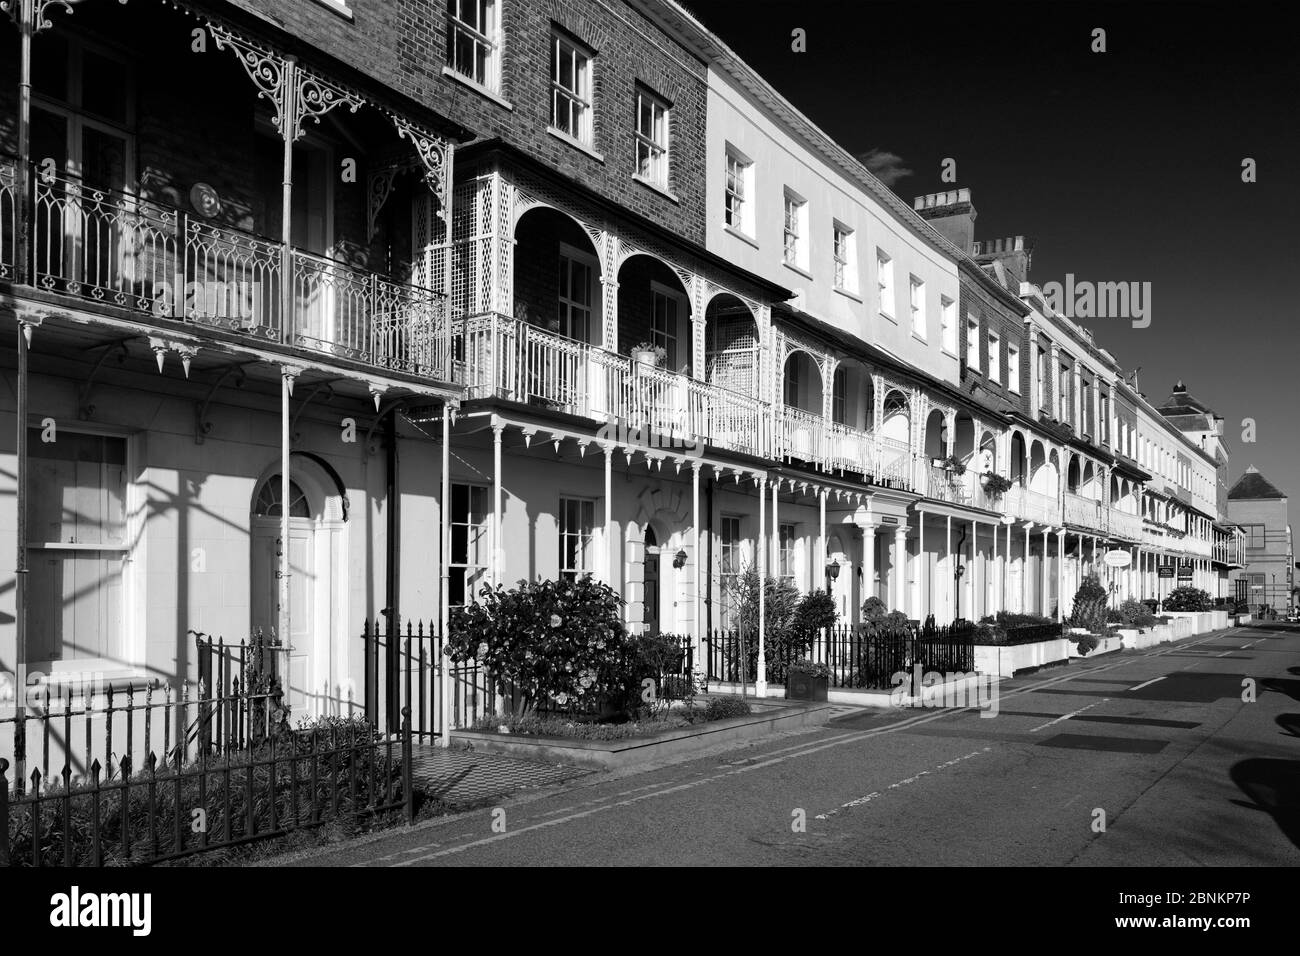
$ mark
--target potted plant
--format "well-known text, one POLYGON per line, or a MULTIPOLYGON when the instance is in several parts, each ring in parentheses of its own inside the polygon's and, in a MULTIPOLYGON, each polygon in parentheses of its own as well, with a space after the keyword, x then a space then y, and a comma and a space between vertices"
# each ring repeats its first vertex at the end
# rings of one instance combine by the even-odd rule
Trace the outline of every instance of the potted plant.
POLYGON ((984 478, 984 486, 987 493, 994 498, 999 497, 1012 487, 1012 482, 1008 479, 994 472, 990 471, 985 473, 984 478))
POLYGON ((666 349, 647 341, 643 341, 632 348, 632 356, 636 362, 652 366, 659 366, 665 361, 667 356, 666 349))
POLYGON ((950 471, 954 477, 963 475, 966 470, 966 465, 957 455, 953 454, 944 459, 943 464, 944 469, 950 471))
POLYGON ((828 665, 804 658, 793 663, 787 668, 786 699, 827 702, 830 671, 828 665))

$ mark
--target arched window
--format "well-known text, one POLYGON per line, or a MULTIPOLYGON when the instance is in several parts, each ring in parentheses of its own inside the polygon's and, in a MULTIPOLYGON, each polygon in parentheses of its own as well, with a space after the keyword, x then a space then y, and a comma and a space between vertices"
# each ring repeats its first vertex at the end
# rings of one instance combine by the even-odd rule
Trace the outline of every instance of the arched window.
MULTIPOLYGON (((268 479, 263 485, 254 506, 254 515, 260 517, 278 517, 282 516, 281 501, 281 475, 277 474, 268 479)), ((306 496, 298 484, 290 479, 290 504, 289 513, 290 517, 310 518, 310 507, 306 496)))

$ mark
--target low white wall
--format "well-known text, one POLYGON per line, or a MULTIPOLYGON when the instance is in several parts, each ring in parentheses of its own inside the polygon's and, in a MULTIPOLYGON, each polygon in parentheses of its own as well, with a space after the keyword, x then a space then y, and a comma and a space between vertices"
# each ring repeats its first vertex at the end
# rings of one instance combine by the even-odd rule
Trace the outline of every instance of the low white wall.
POLYGON ((1078 649, 1077 639, 1069 643, 1069 654, 1071 659, 1082 657, 1093 657, 1112 652, 1122 650, 1124 646, 1123 638, 1119 636, 1100 638, 1097 647, 1085 655, 1081 654, 1078 649))
POLYGON ((1226 611, 1219 610, 1200 612, 1163 612, 1168 616, 1175 619, 1175 622, 1187 621, 1188 635, 1207 633, 1214 630, 1226 628, 1228 624, 1228 615, 1226 611))
POLYGON ((1012 677, 1016 672, 1070 659, 1070 642, 1065 638, 1017 645, 975 645, 975 668, 977 672, 993 674, 1006 678, 1012 677))

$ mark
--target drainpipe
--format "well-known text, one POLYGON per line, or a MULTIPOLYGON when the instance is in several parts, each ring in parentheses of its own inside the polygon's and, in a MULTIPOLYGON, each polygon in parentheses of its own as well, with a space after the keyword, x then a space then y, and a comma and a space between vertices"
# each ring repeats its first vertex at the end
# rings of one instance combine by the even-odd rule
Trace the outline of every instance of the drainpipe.
MULTIPOLYGON (((450 484, 449 461, 451 410, 445 400, 442 411, 442 439, 441 458, 442 476, 439 512, 440 526, 441 591, 439 605, 439 629, 442 645, 435 644, 435 653, 445 648, 449 635, 449 618, 450 500, 450 484)), ((450 660, 443 654, 438 659, 439 676, 440 719, 442 730, 441 743, 444 748, 450 747, 452 717, 451 700, 452 686, 450 660)))
MULTIPOLYGON (((388 621, 392 624, 393 636, 387 649, 391 680, 390 687, 396 690, 400 686, 401 638, 401 619, 399 613, 399 577, 398 558, 400 551, 400 521, 398 493, 397 411, 393 408, 386 416, 385 429, 387 436, 385 488, 386 514, 386 562, 385 603, 389 611, 388 621)), ((389 727, 401 727, 401 696, 399 691, 389 696, 389 727)))

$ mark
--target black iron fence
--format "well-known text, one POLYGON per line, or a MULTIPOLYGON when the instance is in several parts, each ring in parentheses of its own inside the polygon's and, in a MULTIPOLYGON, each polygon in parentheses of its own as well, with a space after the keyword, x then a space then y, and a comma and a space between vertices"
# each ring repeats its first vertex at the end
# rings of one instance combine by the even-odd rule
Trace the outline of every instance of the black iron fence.
POLYGON ((324 822, 401 811, 412 820, 415 805, 410 776, 412 738, 409 707, 401 700, 397 720, 383 732, 365 721, 334 717, 316 718, 291 731, 281 680, 287 669, 287 647, 260 635, 236 645, 197 634, 195 646, 197 681, 182 683, 179 691, 159 684, 100 684, 93 680, 25 688, 11 716, 0 717, 0 865, 132 865, 166 860, 285 834, 324 822))
POLYGON ((453 728, 467 726, 479 717, 493 711, 497 697, 490 674, 476 663, 450 664, 444 654, 445 641, 432 624, 417 620, 401 622, 391 615, 386 618, 365 622, 363 628, 365 715, 374 727, 391 732, 401 727, 403 708, 411 711, 411 733, 418 742, 426 743, 441 737, 444 730, 441 684, 443 666, 449 666, 448 717, 453 728))
POLYGON ((178 688, 156 681, 110 681, 93 674, 68 674, 62 682, 51 678, 20 690, 11 713, 0 716, 0 756, 8 760, 15 788, 25 788, 33 770, 38 770, 44 785, 75 786, 89 781, 95 762, 108 782, 121 765, 143 767, 146 753, 156 753, 161 764, 190 763, 200 756, 243 751, 272 734, 288 721, 280 680, 286 648, 269 638, 257 637, 235 644, 196 635, 197 682, 183 681, 178 688))
POLYGON ((343 818, 402 812, 408 823, 414 819, 414 794, 411 784, 411 734, 381 735, 359 720, 272 736, 249 750, 210 755, 203 750, 196 761, 185 763, 178 749, 170 762, 149 751, 138 770, 127 756, 112 767, 93 760, 88 780, 74 785, 67 765, 57 786, 48 786, 39 769, 32 771, 29 788, 10 791, 9 762, 0 757, 0 866, 77 866, 134 865, 163 861, 278 836, 343 818))
MULTIPOLYGON (((428 743, 442 736, 444 729, 441 682, 443 666, 449 666, 448 715, 452 729, 471 726, 478 718, 497 712, 519 713, 526 709, 539 715, 598 716, 609 702, 593 699, 564 702, 531 699, 507 680, 499 680, 476 662, 450 663, 444 654, 445 640, 429 623, 411 620, 401 622, 392 617, 366 622, 363 628, 365 671, 365 712, 368 720, 379 729, 395 728, 401 723, 398 715, 404 707, 411 710, 411 733, 417 742, 428 743)), ((675 701, 688 697, 697 684, 696 651, 692 637, 680 635, 660 635, 654 658, 644 661, 639 681, 651 680, 654 700, 675 701)), ((645 693, 639 683, 637 693, 645 693)))
MULTIPOLYGON (((866 624, 831 628, 799 638, 784 635, 764 647, 766 679, 771 683, 783 683, 789 666, 801 658, 828 665, 831 687, 867 689, 894 687, 899 672, 910 674, 918 664, 924 672, 963 673, 974 671, 974 625, 964 624, 942 627, 876 626, 866 624)), ((706 674, 710 682, 738 684, 753 683, 757 672, 757 636, 736 630, 717 630, 705 636, 706 674)))

